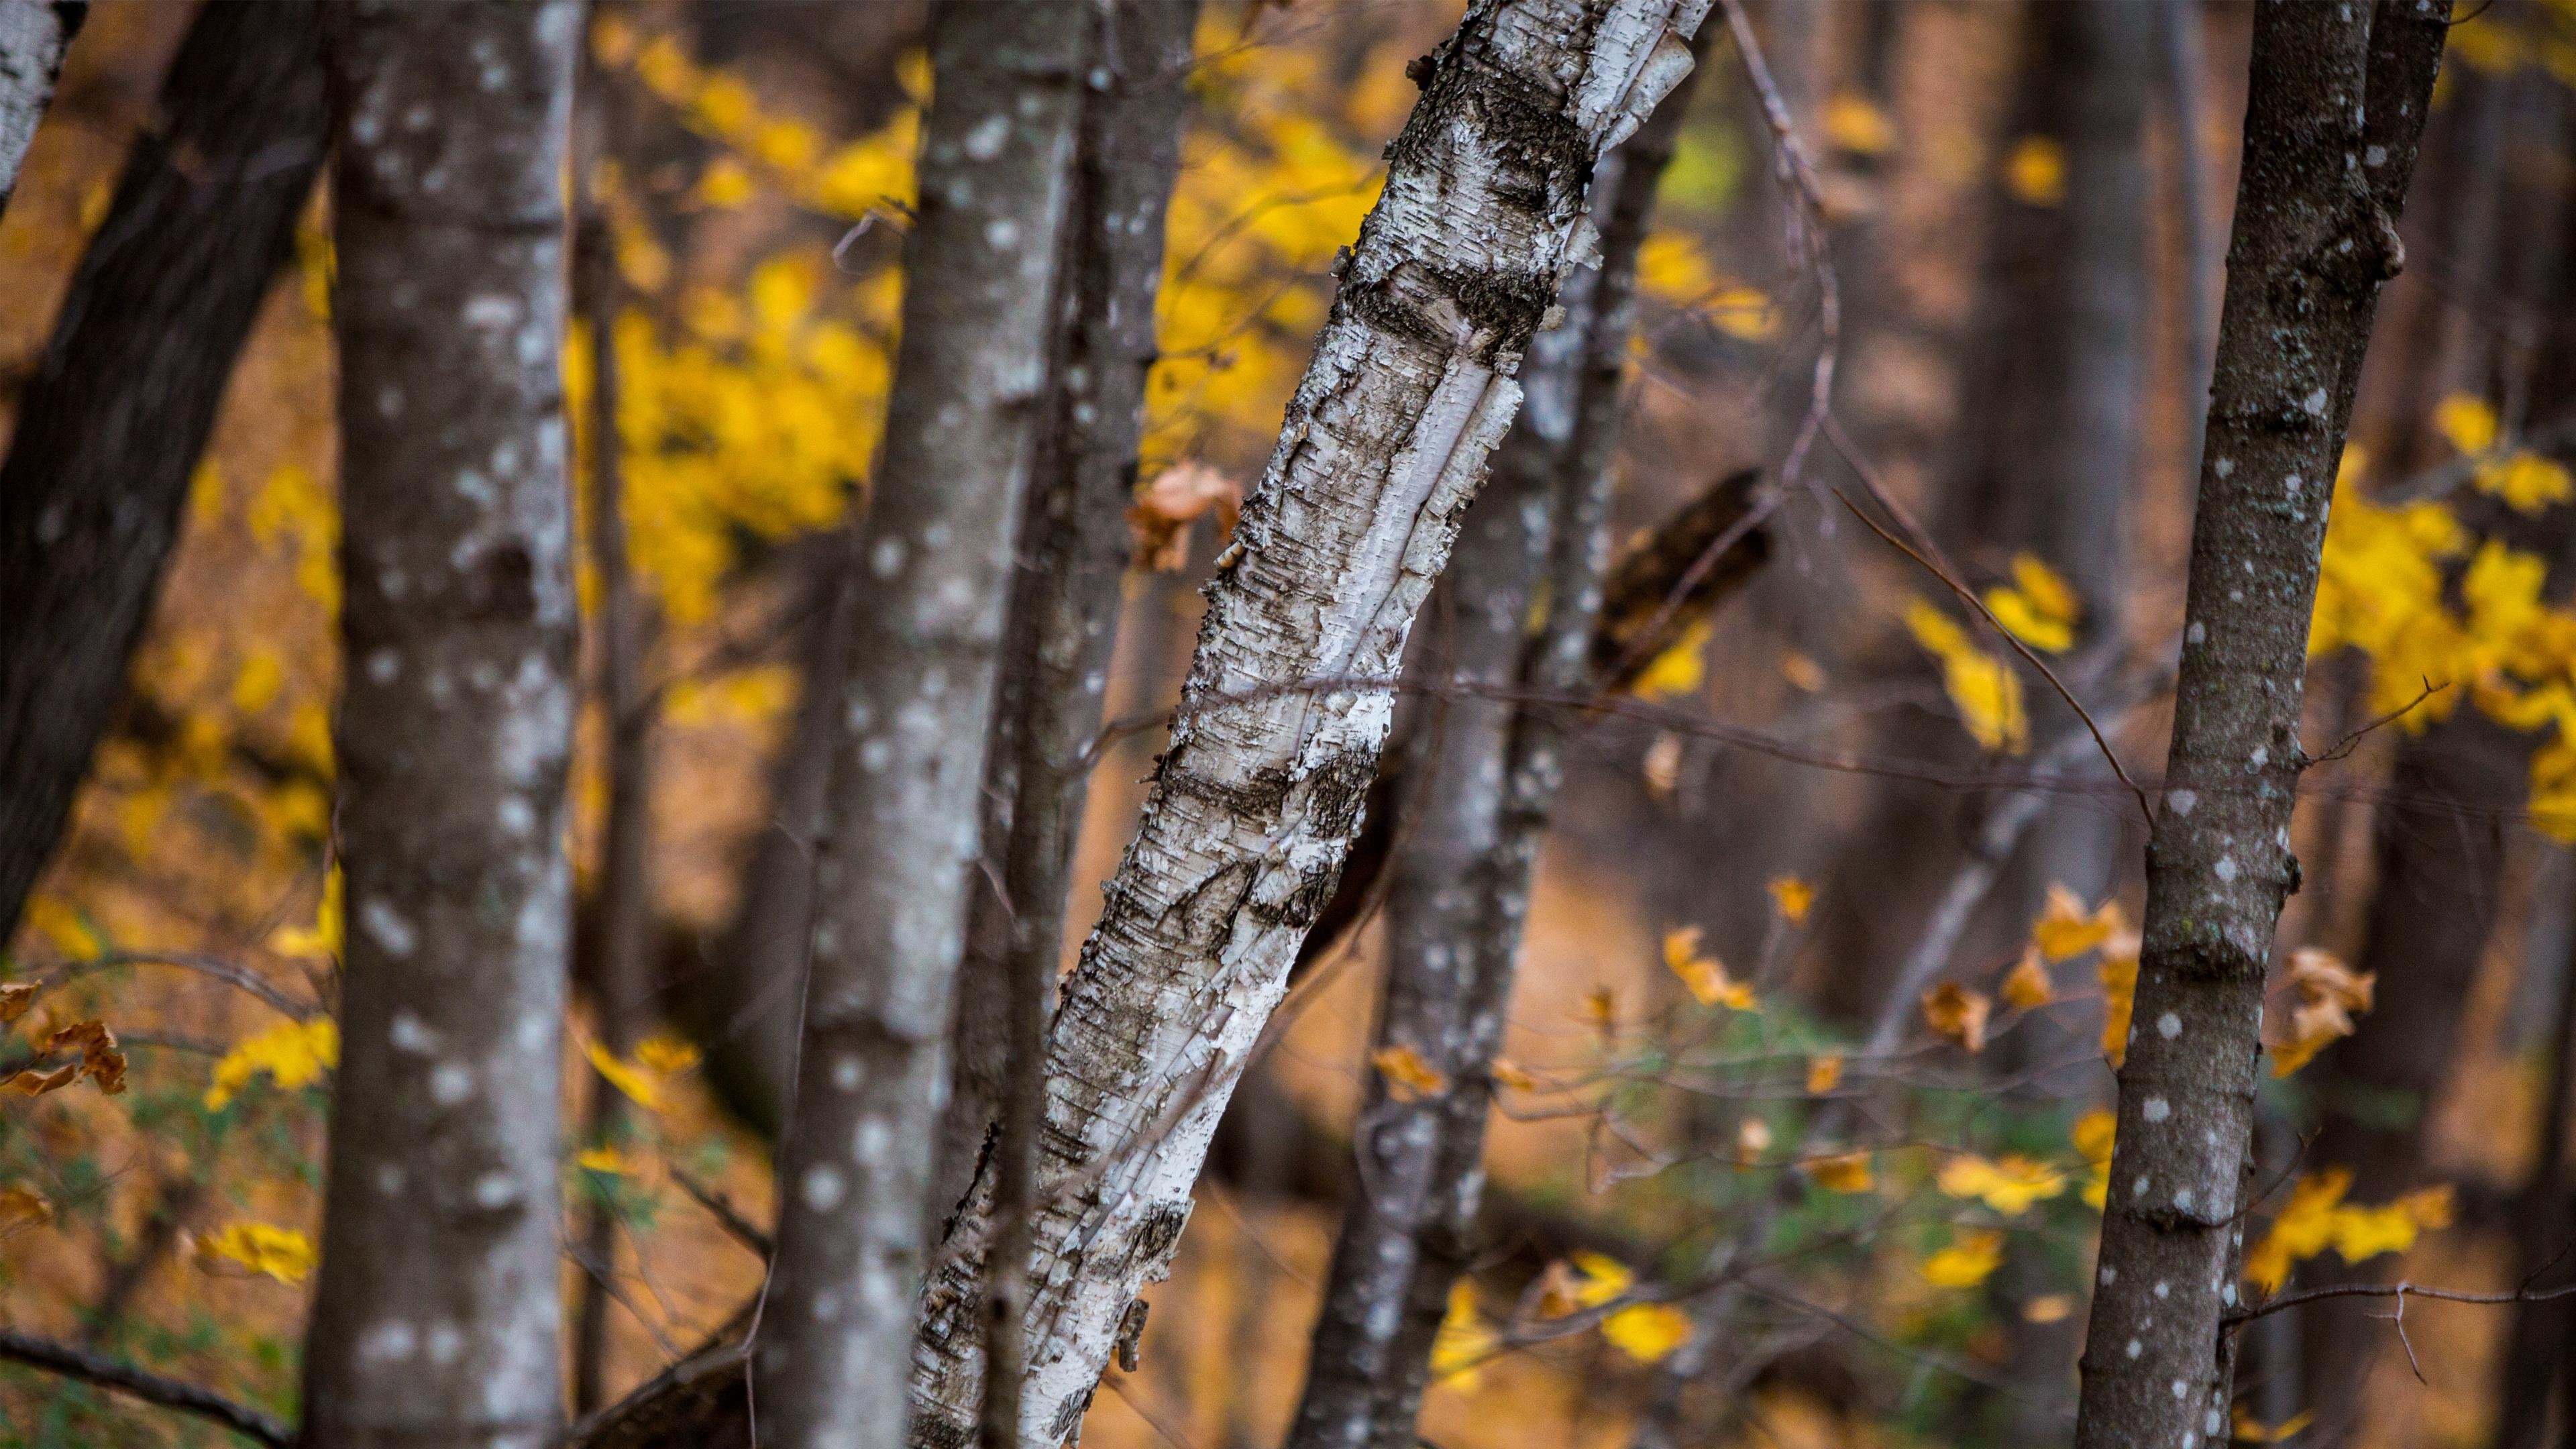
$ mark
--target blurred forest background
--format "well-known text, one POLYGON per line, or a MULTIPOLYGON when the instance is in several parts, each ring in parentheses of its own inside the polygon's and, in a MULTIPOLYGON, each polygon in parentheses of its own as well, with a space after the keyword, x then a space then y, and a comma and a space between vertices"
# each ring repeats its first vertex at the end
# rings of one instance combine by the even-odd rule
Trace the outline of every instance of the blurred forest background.
MULTIPOLYGON (((1421 1433, 1444 1449, 1677 1442, 1784 1446, 2031 1443, 2063 1436, 2109 1144, 2110 1077, 2136 976, 2145 827, 2078 722, 1957 597, 1819 488, 1793 488, 1766 527, 1767 557, 1575 729, 1508 1013, 1477 1255, 1443 1322, 1421 1433), (1762 1274, 1684 1291, 1749 1254, 1762 1274)), ((2336 496, 2310 665, 2308 774, 2294 827, 2305 876, 2279 935, 2246 1266, 2249 1297, 2369 1278, 2492 1292, 2576 1276, 2576 1180, 2568 1160, 2576 1012, 2576 507, 2576 4, 2490 0, 2454 25, 2336 496)), ((1616 533, 1647 531, 1736 470, 1799 468, 1850 492, 1860 469, 1925 520, 2001 622, 2075 686, 2136 770, 2162 757, 2251 16, 2234 0, 1762 0, 1752 11, 1792 125, 1816 162, 1830 279, 1799 245, 1759 102, 1721 40, 1701 68, 1642 250, 1619 443, 1616 533), (1820 355, 1831 359, 1832 436, 1805 428, 1820 355)), ((567 1302, 607 1287, 592 1403, 620 1394, 707 1338, 760 1281, 760 1259, 724 1219, 769 1223, 784 1044, 774 1005, 725 995, 798 767, 800 685, 830 623, 818 584, 867 485, 891 380, 901 238, 928 79, 918 4, 618 0, 591 16, 576 146, 614 278, 576 327, 608 327, 638 654, 623 731, 602 685, 586 691, 571 793, 576 880, 595 891, 621 740, 644 737, 654 976, 641 1001, 602 1004, 596 929, 580 933, 566 1070, 567 1302)), ((288 1411, 314 1264, 341 910, 331 853, 339 570, 328 194, 315 195, 233 375, 125 696, 7 956, 8 979, 49 985, 0 1056, 16 1073, 57 1028, 109 1023, 126 1076, 0 1094, 0 1320, 288 1411)), ((1457 24, 1449 0, 1211 0, 1200 17, 1161 293, 1125 601, 1064 936, 1070 961, 1134 822, 1236 501, 1257 476, 1415 89, 1405 70, 1457 24)), ((1234 1105, 1133 1367, 1113 1369, 1083 1431, 1100 1448, 1278 1444, 1292 1414, 1353 1169, 1354 1119, 1438 1075, 1378 1030, 1382 949, 1373 911, 1314 960, 1234 1105)), ((2576 1315, 2564 1301, 2485 1304, 2330 1299, 2246 1325, 2233 1433, 2246 1442, 2521 1447, 2576 1433, 2576 1315)), ((0 399, 29 377, 193 8, 167 0, 102 0, 87 20, 0 227, 0 399)), ((224 1443, 221 1431, 37 1370, 0 1365, 0 1445, 224 1443)), ((579 448, 596 449, 592 351, 565 350, 579 448)), ((1456 621, 1434 596, 1413 647, 1436 662, 1456 621)), ((603 607, 599 565, 583 562, 584 617, 603 607)))

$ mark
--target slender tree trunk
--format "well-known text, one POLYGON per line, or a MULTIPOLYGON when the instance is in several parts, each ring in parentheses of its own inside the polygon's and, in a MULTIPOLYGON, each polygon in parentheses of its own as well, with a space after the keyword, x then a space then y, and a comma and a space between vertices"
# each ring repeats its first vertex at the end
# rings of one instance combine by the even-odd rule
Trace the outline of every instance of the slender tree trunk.
POLYGON ((337 0, 326 11, 327 51, 338 115, 335 182, 342 439, 345 692, 337 735, 349 930, 322 1256, 305 1362, 306 1440, 329 1446, 541 1446, 559 1427, 559 1040, 570 926, 570 868, 560 839, 574 703, 572 549, 559 357, 566 307, 563 177, 582 7, 574 0, 422 6, 337 0))
MULTIPOLYGON (((620 386, 614 339, 622 292, 606 221, 592 196, 575 250, 577 303, 587 318, 591 366, 588 543, 598 585, 599 704, 607 735, 607 796, 597 883, 598 952, 589 978, 598 1043, 619 1058, 631 1056, 650 1019, 656 926, 650 864, 653 711, 642 677, 649 621, 628 567, 618 417, 620 386)), ((583 1254, 588 1270, 580 1281, 575 1323, 573 1409, 584 1414, 603 1405, 610 1292, 587 1273, 613 1273, 618 1223, 604 1192, 588 1205, 583 1254)), ((584 1143, 613 1144, 627 1115, 624 1096, 594 1075, 584 1143)), ((603 88, 594 101, 603 155, 616 155, 615 98, 603 88)), ((580 179, 577 193, 589 196, 588 178, 580 179)))
POLYGON ((1099 725, 1132 543, 1126 512, 1133 499, 1147 375, 1154 360, 1156 300, 1162 275, 1166 209, 1178 167, 1197 0, 1122 0, 1094 13, 1090 43, 1096 78, 1084 101, 1053 384, 1011 597, 1004 673, 988 772, 985 837, 999 870, 1000 892, 988 881, 975 888, 960 983, 955 1093, 945 1119, 934 1205, 944 1213, 963 1196, 1009 1088, 1014 1066, 1042 1051, 1044 1022, 1061 953, 1067 876, 1085 799, 1087 749, 1099 725))
POLYGON ((947 1075, 947 1044, 1011 564, 1040 412, 1084 61, 1084 8, 949 0, 933 22, 935 93, 922 147, 922 205, 907 243, 905 319, 885 451, 852 564, 856 600, 798 1056, 796 1093, 781 1156, 779 1241, 753 1371, 763 1435, 781 1446, 894 1444, 905 1432, 904 1386, 922 1266, 933 1140, 947 1075))
POLYGON ((984 1449, 1013 1449, 1018 1444, 1038 1135, 1043 1119, 1045 1033, 1061 952, 1068 875, 1084 802, 1089 746, 1099 726, 1132 544, 1126 511, 1133 497, 1147 377, 1155 355, 1155 302, 1163 267, 1165 214, 1178 167, 1198 0, 1129 0, 1091 10, 1089 84, 1081 113, 1073 203, 1064 242, 1062 325, 1021 568, 1013 584, 1006 672, 988 772, 985 838, 999 848, 1001 888, 974 891, 957 1024, 958 1065, 934 1207, 944 1215, 971 1184, 989 1128, 994 1162, 996 1232, 985 1284, 985 1355, 999 1370, 987 1378, 981 1432, 984 1449))
POLYGON ((4 213, 40 121, 52 99, 65 53, 87 17, 88 0, 0 0, 0 213, 4 213))
POLYGON ((2303 756, 2298 738, 2304 658, 2330 493, 2379 285, 2403 263, 2395 230, 2448 20, 2447 4, 2386 0, 2376 11, 2262 0, 2256 11, 2244 158, 2196 516, 2172 743, 2149 853, 2144 942, 2087 1343, 2076 1442, 2079 1449, 2215 1438, 2227 1425, 2233 1353, 2220 1322, 2233 1303, 2242 1235, 2240 1175, 2250 1144, 2264 977, 2280 906, 2298 878, 2286 833, 2303 756))
MULTIPOLYGON (((1687 39, 1705 6, 1653 0, 1477 0, 1454 37, 1413 69, 1426 91, 1391 151, 1386 191, 1338 272, 1342 286, 1267 472, 1222 562, 1170 750, 1051 1033, 1031 1321, 1037 1344, 1022 1403, 1022 1435, 1052 1445, 1073 1433, 1143 1284, 1166 1271, 1209 1137, 1303 939, 1332 890, 1385 738, 1391 685, 1413 619, 1519 398, 1513 375, 1569 267, 1595 157, 1631 129, 1689 67, 1687 39)), ((949 1260, 932 1281, 914 1377, 915 1443, 948 1446, 970 1438, 984 1370, 974 1311, 991 1215, 988 1170, 949 1238, 949 1260)))
POLYGON ((1470 511, 1442 585, 1450 627, 1417 657, 1433 696, 1413 737, 1407 846, 1395 854, 1387 900, 1389 962, 1375 1045, 1413 1051, 1441 1084, 1399 1099, 1375 1076, 1354 1132, 1364 1166, 1345 1207, 1290 1449, 1411 1449, 1435 1334, 1452 1285, 1473 1260, 1491 1076, 1525 919, 1532 868, 1560 777, 1553 720, 1489 691, 1520 684, 1572 693, 1590 682, 1592 633, 1602 610, 1607 508, 1633 302, 1636 254, 1692 88, 1686 79, 1661 100, 1652 117, 1596 170, 1594 214, 1602 230, 1602 265, 1566 279, 1562 323, 1534 339, 1523 375, 1526 406, 1493 461, 1494 480, 1470 511), (1541 590, 1554 603, 1534 649, 1526 621, 1541 590))
MULTIPOLYGON (((2566 1283, 2566 1248, 2576 1230, 2576 1200, 2571 1200, 2567 1153, 2572 1116, 2576 1116, 2576 992, 2576 981, 2562 980, 2548 1035, 2549 1064, 2534 1171, 2519 1198, 2515 1215, 2516 1283, 2544 1290, 2566 1283)), ((2576 1408, 2576 1374, 2569 1373, 2568 1345, 2576 1339, 2576 1308, 2567 1297, 2518 1303, 2498 1367, 2497 1422, 2492 1442, 2496 1449, 2543 1449, 2555 1406, 2561 1416, 2576 1408)), ((2576 975, 2576 950, 2546 964, 2527 963, 2526 968, 2576 975)))
POLYGON ((327 146, 327 120, 311 0, 204 6, 183 41, 159 96, 162 125, 138 133, 103 223, 81 259, 46 349, 18 405, 16 430, 0 472, 0 688, 0 900, 0 942, 13 934, 24 899, 55 846, 92 752, 114 709, 229 375, 273 274, 290 249, 294 225, 327 146))

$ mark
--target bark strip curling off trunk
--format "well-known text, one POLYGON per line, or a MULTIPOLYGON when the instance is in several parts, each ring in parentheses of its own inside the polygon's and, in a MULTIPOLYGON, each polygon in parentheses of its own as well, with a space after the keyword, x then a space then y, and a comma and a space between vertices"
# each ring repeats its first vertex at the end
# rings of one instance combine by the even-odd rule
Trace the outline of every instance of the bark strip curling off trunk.
MULTIPOLYGON (((1561 776, 1559 722, 1550 708, 1468 696, 1425 703, 1413 844, 1395 857, 1386 908, 1390 960, 1377 1044, 1412 1049, 1442 1080, 1441 1087, 1398 1101, 1376 1077, 1354 1134, 1367 1165, 1346 1204, 1290 1449, 1411 1449, 1434 1341, 1453 1284, 1474 1260, 1491 1078, 1525 922, 1533 867, 1561 776)), ((1565 322, 1534 342, 1525 376, 1529 403, 1495 458, 1495 481, 1470 515, 1445 581, 1457 624, 1435 660, 1444 682, 1576 695, 1616 661, 1595 658, 1609 554, 1607 524, 1625 366, 1633 326, 1635 261, 1692 90, 1686 79, 1599 169, 1602 265, 1565 283, 1565 322), (1551 600, 1545 627, 1533 638, 1526 621, 1534 595, 1551 600)))
POLYGON ((0 0, 0 213, 4 213, 39 124, 54 94, 65 53, 87 17, 88 0, 0 0))
POLYGON ((947 1048, 1013 551, 1039 421, 1080 97, 1087 9, 1040 0, 947 0, 932 21, 934 96, 921 147, 921 206, 907 245, 902 337, 882 459, 852 561, 853 613, 822 849, 815 878, 816 913, 793 1100, 781 1155, 778 1245, 754 1357, 754 1395, 763 1441, 784 1447, 900 1443, 936 1130, 948 1069, 947 1048))
MULTIPOLYGON (((1514 375, 1577 252, 1593 162, 1685 74, 1702 0, 1476 0, 1455 36, 1411 69, 1425 92, 1390 153, 1385 193, 1336 271, 1341 288, 1271 459, 1215 581, 1182 706, 1143 817, 1050 1032, 1022 1435, 1054 1445, 1072 1435, 1144 1284, 1166 1272, 1210 1135, 1302 941, 1332 891, 1384 741, 1403 641, 1520 396, 1514 375)), ((947 1258, 929 1288, 913 1383, 916 1445, 972 1443, 983 1370, 977 1314, 993 1180, 986 1170, 950 1232, 947 1258)))
POLYGON ((2287 831, 2304 757, 2298 736, 2306 645, 2332 484, 2379 287, 2403 262, 2395 228, 2448 18, 2445 0, 2383 0, 2377 10, 2265 0, 2256 9, 2244 156, 2197 505, 2172 742, 2148 859, 2148 894, 2133 1033, 2119 1080, 2119 1125, 2083 1367, 2077 1449, 2149 1444, 2193 1447, 2227 1432, 2233 1358, 2221 1321, 2232 1306, 2242 1240, 2241 1173, 2251 1138, 2264 978, 2279 910, 2299 878, 2287 831))
POLYGON ((567 303, 563 177, 582 6, 576 0, 424 6, 335 0, 323 16, 338 130, 335 178, 346 680, 337 734, 349 927, 322 1253, 305 1361, 306 1442, 323 1446, 534 1448, 551 1442, 560 1426, 559 1043, 570 929, 570 871, 561 836, 575 697, 571 522, 560 357, 567 303))
POLYGON ((0 780, 0 943, 12 935, 26 895, 53 851, 94 748, 115 709, 232 367, 291 239, 329 140, 312 0, 205 5, 183 40, 158 97, 162 126, 138 133, 105 217, 81 259, 36 372, 19 400, 0 490, 0 780))

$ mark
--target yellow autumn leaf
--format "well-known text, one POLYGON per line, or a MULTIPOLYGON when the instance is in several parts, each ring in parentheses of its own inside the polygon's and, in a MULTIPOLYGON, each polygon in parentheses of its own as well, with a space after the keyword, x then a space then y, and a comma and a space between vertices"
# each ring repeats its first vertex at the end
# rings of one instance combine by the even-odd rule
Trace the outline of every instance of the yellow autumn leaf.
POLYGON ((2097 1109, 2085 1114, 2074 1124, 2070 1134, 2073 1145, 2091 1166, 2081 1192, 2082 1200, 2098 1211, 2105 1206, 2107 1199, 2109 1165, 2116 1135, 2116 1116, 2109 1111, 2097 1109))
POLYGON ((1429 1064, 1423 1056, 1411 1046, 1401 1043, 1392 1043, 1372 1054, 1371 1063, 1386 1083, 1389 1095, 1399 1102, 1411 1102, 1446 1092, 1448 1085, 1447 1077, 1429 1064))
POLYGON ((1443 1319, 1437 1329, 1430 1357, 1431 1373, 1436 1380, 1472 1393, 1480 1381, 1479 1366, 1493 1355, 1500 1346, 1499 1336, 1478 1311, 1473 1283, 1462 1277, 1452 1285, 1443 1319))
POLYGON ((2277 1292, 2286 1281, 2294 1263, 2324 1251, 2335 1235, 2334 1213, 2351 1184, 2351 1170, 2339 1167, 2301 1176, 2263 1237, 2243 1254, 2242 1275, 2268 1293, 2277 1292))
POLYGON ((651 1035, 638 1044, 635 1051, 636 1062, 653 1072, 667 1076, 690 1070, 701 1061, 701 1053, 696 1046, 667 1033, 651 1035))
POLYGON ((2045 965, 2043 953, 2035 944, 2026 948, 2013 969, 2006 977, 2000 988, 2001 998, 2018 1010, 2033 1010, 2047 1005, 2055 999, 2054 985, 2045 965))
POLYGON ((2126 917, 2116 900, 2106 900, 2098 909, 2088 912, 2080 897, 2062 884, 2051 883, 2042 915, 2032 926, 2031 941, 2050 963, 2063 961, 2100 946, 2125 927, 2126 917))
POLYGON ((611 1176, 632 1176, 639 1170, 636 1161, 615 1147, 603 1145, 584 1150, 576 1156, 575 1165, 586 1171, 611 1176))
POLYGON ((1570 1255, 1569 1261, 1577 1276, 1573 1291, 1576 1306, 1583 1308, 1596 1307, 1609 1302, 1628 1292, 1636 1280, 1634 1271, 1622 1263, 1603 1254, 1590 1251, 1579 1251, 1570 1255))
POLYGON ((0 1190, 0 1229, 14 1228, 23 1225, 40 1225, 53 1220, 56 1213, 52 1203, 42 1195, 28 1189, 15 1186, 0 1190))
POLYGON ((1523 1091, 1541 1090, 1543 1083, 1537 1075, 1505 1058, 1496 1057, 1489 1068, 1489 1075, 1497 1085, 1523 1091))
POLYGON ((2282 1442, 2301 1433, 2314 1422, 2314 1411, 2301 1411, 2275 1424, 2266 1424, 2245 1405, 2238 1404, 2232 1414, 2231 1436, 2236 1442, 2262 1444, 2282 1442))
POLYGON ((2115 1069, 2124 1063, 2126 1046, 2131 1029, 2139 967, 2137 948, 2133 946, 2124 951, 2112 949, 2115 943, 2106 943, 2097 968, 2105 1000, 2105 1013, 2102 1043, 2103 1054, 2115 1069))
POLYGON ((2011 564, 2013 584, 1989 589, 1983 598, 2000 623, 2025 643, 2047 652, 2062 652, 2072 646, 2081 614, 2081 598, 2067 581, 2034 553, 2016 553, 2011 564))
POLYGON ((2374 999, 2375 973, 2356 973, 2332 953, 2313 946, 2293 951, 2286 975, 2300 999, 2288 1015, 2288 1034, 2268 1043, 2274 1077, 2285 1077, 2300 1069, 2328 1044, 2354 1032, 2353 1014, 2370 1010, 2374 999))
POLYGON ((202 1100, 206 1111, 222 1111, 255 1076, 266 1073, 280 1089, 293 1090, 313 1084, 338 1065, 340 1041, 336 1023, 326 1016, 303 1022, 286 1021, 241 1040, 216 1063, 211 1083, 202 1100))
POLYGON ((2018 1216, 2038 1202, 2053 1198, 2065 1191, 2066 1175, 2022 1154, 2006 1154, 1993 1160, 1973 1155, 1958 1156, 1945 1163, 1937 1175, 1938 1187, 1950 1197, 1980 1200, 2006 1217, 2018 1216))
POLYGON ((1980 1231, 1963 1234, 1950 1246, 1931 1255, 1920 1267, 1921 1276, 1936 1287, 1969 1288, 1984 1282, 2002 1263, 2003 1237, 2000 1232, 1980 1231))
POLYGON ((1857 1194, 1871 1192, 1875 1187, 1871 1153, 1864 1150, 1815 1158, 1803 1165, 1804 1174, 1817 1186, 1836 1193, 1857 1194))
POLYGON ((1993 1001, 1981 993, 1954 983, 1945 983, 1923 993, 1921 1000, 1922 1011, 1927 1025, 1933 1032, 1973 1054, 1982 1050, 1993 1001))
POLYGON ((758 186, 750 172, 738 159, 721 155, 702 172, 692 194, 697 203, 717 209, 732 209, 745 205, 758 193, 758 186))
POLYGON ((1695 1329, 1687 1313, 1672 1305, 1656 1303, 1631 1305, 1607 1316, 1601 1324, 1602 1337, 1629 1357, 1643 1364, 1656 1364, 1689 1341, 1695 1329))
POLYGON ((1706 681, 1705 653, 1713 634, 1713 623, 1704 617, 1694 621, 1675 642, 1660 653, 1640 671, 1630 691, 1640 699, 1659 700, 1682 698, 1696 694, 1706 681))
POLYGON ((104 952, 105 943, 81 913, 59 898, 48 894, 39 894, 30 898, 25 910, 26 922, 39 932, 67 959, 73 961, 93 960, 104 952))
POLYGON ((345 938, 345 881, 342 871, 335 865, 327 873, 314 924, 309 927, 282 926, 271 932, 267 943, 270 949, 281 955, 336 958, 341 954, 345 938))
POLYGON ((1942 663, 1944 688, 1964 726, 1984 750, 2018 755, 2028 748, 2028 726, 2019 679, 2002 660, 1975 647, 1961 626, 1919 596, 1908 603, 1904 622, 1918 643, 1942 663))
POLYGON ((1747 285, 1736 285, 1720 289, 1698 310, 1718 332, 1740 341, 1756 343, 1769 341, 1778 334, 1780 323, 1778 312, 1768 294, 1759 288, 1747 285))
POLYGON ((1829 97, 1821 116, 1821 128, 1828 143, 1837 150, 1859 156, 1878 156, 1891 149, 1895 140, 1894 126, 1884 111, 1866 96, 1852 91, 1840 91, 1829 97))
POLYGON ((1802 925, 1810 912, 1815 896, 1814 887, 1793 875, 1772 878, 1767 887, 1782 918, 1793 927, 1802 925))
POLYGON ((2073 647, 2074 633, 2071 624, 2047 617, 2036 610, 2027 597, 2018 590, 1998 587, 1986 591, 1982 598, 1998 623, 2025 643, 2043 652, 2058 653, 2073 647))
POLYGON ((2576 484, 2565 465, 2536 453, 2519 450, 2502 460, 2478 468, 2472 478, 2477 491, 2500 498, 2515 511, 2527 514, 2535 513, 2552 504, 2564 503, 2576 496, 2576 484))
POLYGON ((1844 1057, 1837 1052, 1812 1057, 1807 1066, 1806 1085, 1809 1095, 1819 1095, 1830 1092, 1841 1082, 1844 1072, 1844 1057))
POLYGON ((2464 393, 2454 393, 2445 397, 2436 405, 2433 416, 2434 428, 2461 454, 2474 455, 2486 452, 2496 444, 2500 431, 2500 422, 2495 409, 2483 399, 2464 393))
POLYGON ((302 1231, 254 1221, 235 1221, 219 1231, 197 1239, 197 1253, 201 1264, 227 1260, 289 1285, 303 1280, 315 1266, 316 1254, 310 1239, 302 1231))
POLYGON ((2013 147, 2006 161, 2005 180, 2008 191, 2017 200, 2034 207, 2055 207, 2064 201, 2067 184, 2067 165, 2063 146, 2055 138, 2033 135, 2021 138, 2013 147))
POLYGON ((1699 953, 1700 928, 1693 926, 1667 931, 1663 943, 1663 958, 1667 966, 1703 1006, 1724 1006, 1732 1010, 1751 1011, 1757 1007, 1750 985, 1732 979, 1718 960, 1699 953))
POLYGON ((597 1042, 584 1043, 585 1056, 604 1080, 630 1099, 649 1110, 659 1111, 662 1105, 661 1084, 656 1074, 637 1063, 622 1061, 597 1042))
POLYGON ((2059 1293, 2041 1295, 2028 1300, 2023 1307, 2021 1315, 2025 1321, 2035 1324, 2048 1324, 2060 1322, 2070 1317, 2074 1309, 2074 1301, 2071 1295, 2059 1293))

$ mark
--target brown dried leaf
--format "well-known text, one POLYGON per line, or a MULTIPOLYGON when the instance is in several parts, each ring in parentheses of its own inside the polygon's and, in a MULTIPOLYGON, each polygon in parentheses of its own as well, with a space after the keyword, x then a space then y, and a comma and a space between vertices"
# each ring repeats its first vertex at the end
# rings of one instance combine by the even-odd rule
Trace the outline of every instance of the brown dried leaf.
POLYGON ((1231 534, 1238 520, 1243 496, 1242 485, 1202 463, 1191 461, 1173 466, 1139 489, 1128 513, 1135 540, 1135 556, 1139 566, 1153 571, 1175 571, 1187 566, 1186 542, 1189 525, 1213 509, 1220 534, 1231 534))
POLYGON ((29 1010, 42 988, 31 981, 0 985, 0 1027, 15 1022, 29 1010))
POLYGON ((1993 1001, 1983 994, 1952 983, 1945 983, 1922 994, 1922 1008, 1926 1022, 1932 1031, 1972 1053, 1982 1050, 1993 1001))

